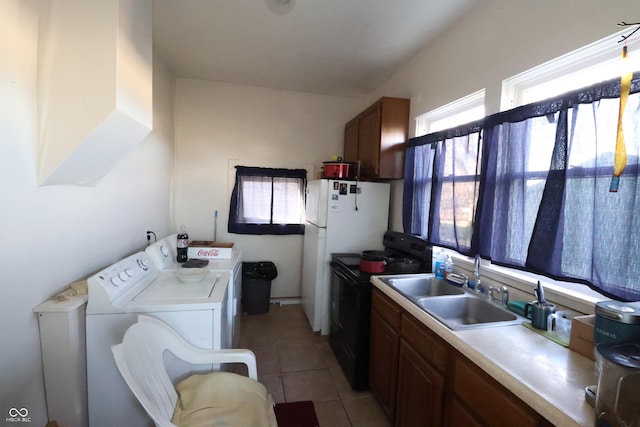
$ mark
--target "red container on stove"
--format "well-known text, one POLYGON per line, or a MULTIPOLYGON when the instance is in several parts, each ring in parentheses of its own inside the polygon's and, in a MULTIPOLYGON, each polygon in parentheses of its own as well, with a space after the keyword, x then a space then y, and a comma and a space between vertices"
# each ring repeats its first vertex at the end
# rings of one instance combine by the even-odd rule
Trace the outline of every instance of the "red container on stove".
POLYGON ((354 177, 355 173, 355 164, 346 162, 336 161, 332 161, 328 162, 323 162, 323 178, 350 178, 354 177))
POLYGON ((359 269, 363 272, 373 274, 383 273, 385 271, 386 261, 385 256, 363 253, 360 259, 359 269))

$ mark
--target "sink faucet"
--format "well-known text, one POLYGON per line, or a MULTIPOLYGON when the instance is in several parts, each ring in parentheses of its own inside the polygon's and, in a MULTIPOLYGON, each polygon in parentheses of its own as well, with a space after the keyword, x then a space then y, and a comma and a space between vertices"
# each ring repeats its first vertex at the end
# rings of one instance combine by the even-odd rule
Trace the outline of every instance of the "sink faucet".
POLYGON ((479 293, 484 293, 484 288, 481 282, 480 271, 481 259, 478 253, 475 257, 474 268, 474 275, 473 279, 474 285, 474 290, 479 293))
POLYGON ((500 302, 506 306, 509 301, 509 289, 505 286, 499 287, 493 286, 489 286, 488 294, 491 300, 500 302), (495 296, 494 293, 498 293, 498 297, 495 296))

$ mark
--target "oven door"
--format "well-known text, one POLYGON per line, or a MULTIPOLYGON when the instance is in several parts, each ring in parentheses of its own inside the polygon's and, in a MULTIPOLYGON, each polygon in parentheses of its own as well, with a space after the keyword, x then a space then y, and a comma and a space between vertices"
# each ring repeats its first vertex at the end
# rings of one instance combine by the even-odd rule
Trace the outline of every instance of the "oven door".
POLYGON ((369 333, 371 296, 371 285, 367 282, 363 283, 352 277, 338 266, 334 265, 332 269, 331 292, 331 306, 330 311, 331 327, 329 339, 330 344, 349 382, 354 390, 368 390, 369 333))

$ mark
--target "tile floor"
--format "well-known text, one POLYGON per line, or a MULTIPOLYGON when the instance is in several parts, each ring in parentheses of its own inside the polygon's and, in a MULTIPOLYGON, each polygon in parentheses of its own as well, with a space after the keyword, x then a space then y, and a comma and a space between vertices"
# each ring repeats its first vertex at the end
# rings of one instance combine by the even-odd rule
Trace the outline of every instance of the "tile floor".
POLYGON ((240 347, 251 349, 256 355, 259 380, 266 386, 276 403, 309 400, 313 401, 320 426, 343 427, 361 427, 390 426, 370 391, 356 392, 351 389, 331 349, 326 336, 322 336, 313 333, 301 305, 297 304, 286 305, 272 304, 268 313, 256 315, 242 314, 240 336, 240 347))

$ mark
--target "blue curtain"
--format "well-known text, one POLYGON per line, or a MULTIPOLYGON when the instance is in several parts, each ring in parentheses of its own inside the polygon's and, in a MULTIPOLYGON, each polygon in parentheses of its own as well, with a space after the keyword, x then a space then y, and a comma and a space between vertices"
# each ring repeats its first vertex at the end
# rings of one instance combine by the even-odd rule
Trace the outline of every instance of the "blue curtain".
POLYGON ((626 167, 621 177, 618 192, 609 192, 613 171, 620 92, 620 79, 604 82, 557 97, 489 116, 477 123, 480 129, 470 133, 468 125, 410 140, 408 149, 403 218, 405 230, 418 234, 426 234, 430 242, 455 249, 466 255, 479 254, 493 263, 538 273, 554 279, 584 283, 614 298, 628 300, 640 300, 640 214, 640 184, 638 180, 640 152, 640 73, 633 78, 623 121, 627 155, 626 167), (466 241, 459 225, 459 210, 475 211, 470 244, 466 241), (432 145, 432 168, 418 168, 415 162, 422 162, 425 143, 432 145), (449 163, 447 155, 465 162, 464 170, 453 160, 454 169, 451 175, 441 165, 449 163), (473 167, 478 167, 477 176, 478 187, 461 185, 470 179, 473 167), (478 149, 478 162, 472 160, 472 145, 478 149), (443 224, 454 218, 454 227, 447 229, 443 224), (452 204, 443 196, 447 191, 452 195, 452 204), (466 154, 459 153, 466 143, 466 154))
POLYGON ((473 223, 478 192, 482 140, 480 136, 482 121, 443 131, 410 140, 407 149, 403 201, 403 225, 405 232, 419 235, 436 245, 453 249, 464 254, 470 254, 473 223))
POLYGON ((628 300, 640 300, 640 218, 636 213, 640 207, 640 186, 638 180, 638 161, 640 152, 640 75, 634 77, 623 120, 627 154, 627 165, 621 178, 619 192, 609 192, 613 170, 620 92, 620 83, 618 79, 595 85, 549 100, 525 106, 489 117, 485 120, 484 139, 485 161, 482 174, 481 195, 477 215, 473 247, 479 254, 495 263, 527 270, 560 280, 584 283, 612 297, 628 300))

